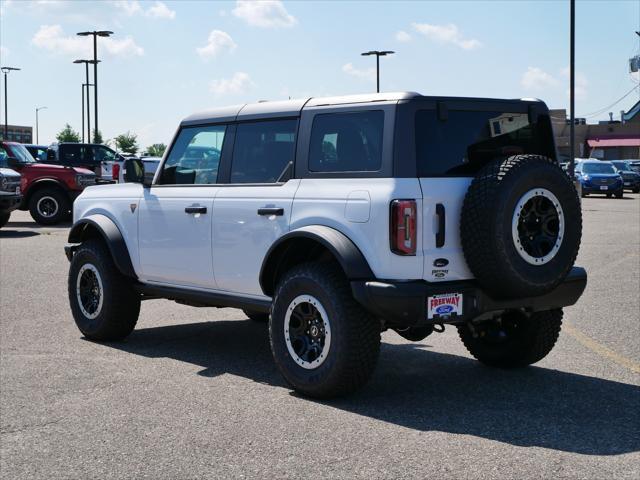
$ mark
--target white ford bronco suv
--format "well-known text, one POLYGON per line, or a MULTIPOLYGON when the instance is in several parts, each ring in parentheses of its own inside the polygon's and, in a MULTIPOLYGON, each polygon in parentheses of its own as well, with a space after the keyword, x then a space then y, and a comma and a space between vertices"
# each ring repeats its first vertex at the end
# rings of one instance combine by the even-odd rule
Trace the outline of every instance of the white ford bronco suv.
POLYGON ((74 222, 65 251, 70 263, 68 290, 72 314, 82 334, 95 341, 121 340, 134 330, 143 299, 167 298, 186 305, 241 308, 253 320, 268 322, 272 355, 282 375, 295 390, 315 398, 346 394, 363 385, 372 374, 379 354, 381 332, 391 328, 406 339, 418 341, 447 324, 456 326, 469 352, 484 364, 503 368, 527 366, 544 358, 553 347, 561 330, 562 308, 576 303, 586 285, 586 271, 574 265, 581 238, 581 205, 573 183, 558 165, 548 109, 542 101, 430 97, 412 93, 384 93, 259 103, 222 108, 190 116, 182 122, 152 181, 138 160, 127 160, 125 176, 130 183, 89 187, 74 202, 74 222))

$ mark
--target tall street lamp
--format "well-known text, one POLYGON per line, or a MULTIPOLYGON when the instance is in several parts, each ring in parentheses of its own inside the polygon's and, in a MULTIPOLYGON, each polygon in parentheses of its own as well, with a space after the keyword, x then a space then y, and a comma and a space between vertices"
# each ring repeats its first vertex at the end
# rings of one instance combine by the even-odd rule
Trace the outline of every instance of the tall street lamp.
POLYGON ((8 111, 7 104, 8 106, 7 85, 7 74, 11 71, 17 71, 21 70, 20 68, 10 67, 1 67, 0 69, 4 75, 4 86, 5 108, 5 117, 4 140, 8 142, 8 111))
POLYGON ((376 57, 376 80, 377 92, 380 93, 380 86, 379 63, 379 57, 384 56, 390 55, 396 53, 393 51, 380 51, 374 50, 370 51, 361 53, 362 56, 366 56, 375 55, 376 57))
MULTIPOLYGON (((82 36, 93 36, 93 50, 94 56, 93 60, 94 70, 94 105, 95 125, 95 129, 97 133, 98 129, 98 89, 97 66, 98 61, 97 56, 97 37, 109 37, 114 33, 111 31, 101 30, 103 31, 92 31, 78 32, 77 35, 82 36)), ((91 137, 89 137, 89 142, 91 142, 91 137)), ((88 79, 86 83, 89 83, 88 79)))
POLYGON ((36 144, 39 144, 39 129, 38 112, 43 109, 47 109, 46 105, 41 107, 39 107, 35 108, 36 118, 36 144))
MULTIPOLYGON (((77 59, 72 63, 79 64, 85 64, 86 70, 86 83, 83 84, 83 89, 86 85, 87 92, 86 101, 86 115, 87 123, 88 143, 91 143, 90 113, 89 88, 89 64, 97 65, 100 61, 77 59)), ((95 83, 94 85, 94 93, 95 91, 95 83)), ((84 99, 83 102, 84 105, 84 99)), ((84 131, 83 134, 84 137, 84 131)))

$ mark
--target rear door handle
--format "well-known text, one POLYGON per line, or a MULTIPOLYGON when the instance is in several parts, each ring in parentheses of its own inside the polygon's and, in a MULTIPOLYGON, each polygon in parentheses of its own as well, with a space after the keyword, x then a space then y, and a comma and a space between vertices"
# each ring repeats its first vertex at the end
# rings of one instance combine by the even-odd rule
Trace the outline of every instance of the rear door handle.
POLYGON ((445 229, 446 221, 445 212, 445 208, 443 204, 438 203, 436 206, 436 215, 438 219, 438 230, 436 234, 436 248, 440 248, 444 246, 445 242, 445 229))
POLYGON ((190 207, 186 207, 185 209, 185 213, 190 214, 206 214, 207 212, 207 207, 201 206, 192 206, 190 207))
POLYGON ((269 216, 273 215, 277 216, 281 216, 285 213, 283 208, 273 207, 274 208, 269 207, 265 207, 263 208, 259 208, 257 211, 258 215, 265 216, 269 216))

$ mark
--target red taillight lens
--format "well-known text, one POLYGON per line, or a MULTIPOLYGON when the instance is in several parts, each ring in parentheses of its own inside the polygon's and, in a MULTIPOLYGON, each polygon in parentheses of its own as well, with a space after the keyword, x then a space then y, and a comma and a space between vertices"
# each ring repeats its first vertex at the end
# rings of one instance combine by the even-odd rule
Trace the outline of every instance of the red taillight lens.
POLYGON ((417 206, 415 200, 395 200, 391 202, 391 225, 390 236, 391 250, 398 255, 416 255, 417 233, 417 206))
POLYGON ((117 182, 119 181, 120 165, 116 163, 114 163, 112 167, 112 178, 117 182))

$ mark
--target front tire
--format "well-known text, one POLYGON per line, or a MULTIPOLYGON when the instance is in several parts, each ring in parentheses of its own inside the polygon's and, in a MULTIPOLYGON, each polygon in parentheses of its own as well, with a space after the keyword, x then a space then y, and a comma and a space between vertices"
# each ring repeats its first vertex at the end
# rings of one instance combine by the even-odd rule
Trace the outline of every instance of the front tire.
POLYGON ((288 383, 298 392, 311 397, 322 398, 341 396, 356 390, 366 383, 375 369, 380 349, 380 324, 354 300, 348 283, 341 270, 333 264, 319 263, 306 263, 293 268, 279 281, 274 298, 269 326, 269 333, 272 352, 276 365, 288 383))
POLYGON ((621 190, 614 193, 615 197, 619 199, 623 198, 623 191, 621 188, 621 190))
POLYGON ((11 214, 10 212, 8 213, 0 214, 0 228, 3 228, 8 222, 11 214))
POLYGON ((54 225, 65 220, 71 207, 68 196, 62 190, 55 188, 42 188, 33 194, 29 201, 29 210, 32 217, 39 225, 54 225))
POLYGON ((467 325, 458 326, 459 335, 468 351, 479 361, 489 366, 503 368, 513 368, 524 367, 537 362, 544 358, 553 348, 558 338, 561 328, 563 312, 561 308, 535 313, 528 317, 520 312, 505 313, 497 322, 484 322, 471 328, 467 325))
POLYGON ((70 305, 75 322, 82 334, 89 339, 99 341, 111 341, 123 339, 133 331, 139 315, 141 299, 134 289, 131 280, 120 273, 114 263, 110 253, 102 241, 93 239, 82 244, 75 253, 71 262, 68 280, 68 293, 70 305))

